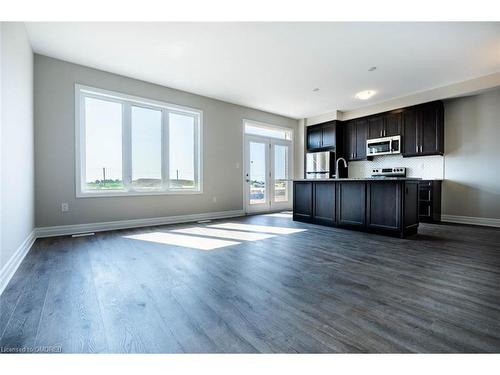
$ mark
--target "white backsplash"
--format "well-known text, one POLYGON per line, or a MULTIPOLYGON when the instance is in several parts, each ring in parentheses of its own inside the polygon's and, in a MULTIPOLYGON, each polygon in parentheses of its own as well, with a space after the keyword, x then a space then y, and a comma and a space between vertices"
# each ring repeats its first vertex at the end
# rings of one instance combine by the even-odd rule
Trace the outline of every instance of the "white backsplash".
POLYGON ((444 179, 444 157, 439 155, 435 156, 425 156, 404 158, 400 155, 386 155, 382 156, 375 156, 372 161, 353 161, 348 163, 348 178, 357 178, 370 177, 373 168, 396 167, 407 167, 407 177, 417 177, 425 179, 444 179))

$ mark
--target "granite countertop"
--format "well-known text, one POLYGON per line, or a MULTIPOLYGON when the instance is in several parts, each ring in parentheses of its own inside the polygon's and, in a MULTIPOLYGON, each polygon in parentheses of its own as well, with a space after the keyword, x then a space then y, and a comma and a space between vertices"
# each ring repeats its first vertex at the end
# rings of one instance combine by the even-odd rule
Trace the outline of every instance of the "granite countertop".
POLYGON ((368 177, 366 178, 342 178, 334 179, 336 178, 322 179, 295 179, 292 181, 321 181, 325 182, 346 181, 367 181, 371 182, 376 181, 417 181, 422 180, 422 178, 410 177, 368 177))

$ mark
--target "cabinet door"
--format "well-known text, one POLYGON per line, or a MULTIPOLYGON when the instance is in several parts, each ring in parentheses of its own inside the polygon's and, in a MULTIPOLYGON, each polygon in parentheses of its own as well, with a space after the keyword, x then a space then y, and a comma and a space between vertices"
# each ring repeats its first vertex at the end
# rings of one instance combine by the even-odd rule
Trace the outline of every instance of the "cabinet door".
POLYGON ((311 221, 313 209, 312 205, 313 199, 313 183, 306 181, 300 181, 298 182, 294 182, 293 211, 293 219, 301 221, 311 221))
POLYGON ((367 183, 367 227, 375 229, 392 230, 400 230, 401 226, 401 184, 398 182, 376 182, 376 183, 367 183))
POLYGON ((419 221, 419 196, 418 192, 419 188, 419 184, 416 182, 405 182, 403 194, 404 198, 404 217, 403 230, 411 228, 418 227, 419 221))
POLYGON ((361 160, 366 159, 367 154, 366 153, 366 142, 368 138, 368 120, 365 119, 361 120, 356 120, 356 143, 355 160, 361 160))
POLYGON ((440 119, 439 114, 439 109, 436 105, 422 108, 421 113, 422 118, 420 136, 420 143, 421 147, 420 152, 424 154, 435 154, 440 153, 438 136, 440 123, 439 122, 440 119))
POLYGON ((321 148, 322 131, 321 127, 312 127, 307 129, 307 148, 308 150, 312 150, 321 148))
POLYGON ((420 121, 419 117, 420 115, 418 111, 414 109, 409 110, 405 110, 402 115, 403 121, 403 132, 402 136, 403 138, 402 142, 403 148, 403 156, 413 156, 418 154, 419 146, 418 138, 417 136, 418 132, 417 131, 420 121))
POLYGON ((348 161, 354 160, 355 158, 356 142, 356 136, 355 121, 350 121, 345 124, 344 140, 345 152, 345 156, 348 161))
POLYGON ((335 212, 335 183, 331 182, 314 182, 314 192, 313 199, 314 203, 313 212, 313 220, 315 223, 327 225, 334 225, 336 221, 335 212))
POLYGON ((329 124, 322 127, 322 143, 321 147, 326 148, 332 148, 336 146, 335 137, 335 124, 329 124))
POLYGON ((370 139, 379 138, 384 136, 384 118, 381 116, 378 117, 368 118, 368 138, 370 139))
POLYGON ((365 192, 366 184, 363 182, 339 182, 337 185, 337 202, 338 206, 337 213, 337 224, 343 225, 363 227, 365 224, 365 192))
POLYGON ((392 136, 399 135, 401 134, 401 130, 402 114, 400 113, 390 113, 385 116, 385 129, 384 136, 392 136))

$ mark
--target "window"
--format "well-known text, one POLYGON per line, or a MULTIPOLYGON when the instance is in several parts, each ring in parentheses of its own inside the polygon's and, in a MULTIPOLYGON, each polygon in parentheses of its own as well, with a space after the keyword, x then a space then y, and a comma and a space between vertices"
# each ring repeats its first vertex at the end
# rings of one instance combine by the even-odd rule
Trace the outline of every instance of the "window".
POLYGON ((75 85, 76 119, 76 145, 77 155, 76 192, 78 197, 97 196, 132 195, 183 193, 201 193, 201 133, 202 111, 83 86, 75 85))
POLYGON ((245 120, 245 133, 248 134, 255 135, 272 138, 287 140, 292 140, 292 130, 290 129, 277 127, 275 126, 271 126, 264 124, 245 120))

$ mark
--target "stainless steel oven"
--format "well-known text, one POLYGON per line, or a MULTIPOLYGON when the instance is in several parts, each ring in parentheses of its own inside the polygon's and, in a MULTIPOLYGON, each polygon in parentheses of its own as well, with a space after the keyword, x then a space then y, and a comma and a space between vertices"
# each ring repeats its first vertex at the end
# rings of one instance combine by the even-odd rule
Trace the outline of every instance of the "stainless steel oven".
POLYGON ((398 136, 387 137, 372 139, 367 140, 367 156, 372 156, 392 154, 397 154, 401 152, 401 135, 396 135, 398 136))

